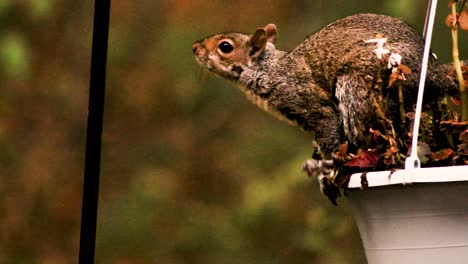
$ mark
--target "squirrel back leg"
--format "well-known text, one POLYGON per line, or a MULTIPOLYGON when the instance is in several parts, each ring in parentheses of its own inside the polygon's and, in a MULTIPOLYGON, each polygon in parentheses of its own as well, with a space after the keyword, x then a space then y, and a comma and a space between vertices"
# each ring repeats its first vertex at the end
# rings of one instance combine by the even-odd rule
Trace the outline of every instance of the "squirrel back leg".
MULTIPOLYGON (((335 183, 335 178, 339 175, 340 166, 332 157, 334 152, 338 150, 339 145, 345 141, 349 141, 354 144, 359 143, 367 132, 369 123, 373 110, 372 99, 370 95, 370 90, 364 78, 356 74, 351 74, 340 75, 337 79, 334 91, 334 95, 338 103, 337 107, 341 121, 341 127, 336 126, 336 129, 342 129, 345 137, 341 139, 342 142, 334 140, 336 144, 329 145, 324 149, 324 153, 321 153, 319 147, 315 146, 314 152, 311 159, 306 162, 303 168, 309 176, 313 176, 317 177, 322 194, 326 196, 335 206, 337 198, 341 196, 339 188, 335 183)), ((320 141, 320 136, 318 139, 319 145, 323 145, 320 141)))
POLYGON ((371 90, 364 78, 357 73, 352 72, 350 73, 338 76, 336 81, 334 94, 338 104, 338 109, 340 113, 345 137, 353 144, 359 143, 360 140, 364 139, 364 135, 367 134, 371 120, 375 114, 371 90))

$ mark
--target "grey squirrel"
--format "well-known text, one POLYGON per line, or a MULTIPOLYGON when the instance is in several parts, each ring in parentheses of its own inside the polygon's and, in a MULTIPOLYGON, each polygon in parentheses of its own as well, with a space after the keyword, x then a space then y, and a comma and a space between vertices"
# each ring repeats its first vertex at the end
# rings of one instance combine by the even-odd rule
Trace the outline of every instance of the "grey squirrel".
MULTIPOLYGON (((367 144, 370 128, 380 118, 376 109, 373 88, 377 82, 389 83, 383 87, 382 95, 389 98, 386 115, 398 127, 403 122, 400 117, 401 103, 406 111, 411 112, 416 101, 423 50, 423 41, 417 31, 401 20, 384 15, 370 14, 357 14, 337 20, 308 37, 290 52, 281 51, 274 48, 278 33, 275 25, 269 24, 263 28, 258 28, 252 35, 239 33, 223 33, 210 36, 194 43, 192 47, 196 60, 201 67, 223 78, 233 81, 258 106, 280 118, 298 126, 313 135, 321 151, 323 160, 328 161, 333 160, 333 154, 344 141, 363 148, 367 144), (392 71, 397 70, 401 64, 412 73, 399 72, 398 81, 388 81, 392 71), (397 83, 401 90, 404 101, 398 96, 397 83)), ((447 67, 441 67, 432 56, 429 61, 424 100, 425 106, 431 106, 446 94, 456 95, 458 91, 457 84, 451 79, 445 78, 447 67)), ((310 165, 311 170, 328 162, 310 165)))

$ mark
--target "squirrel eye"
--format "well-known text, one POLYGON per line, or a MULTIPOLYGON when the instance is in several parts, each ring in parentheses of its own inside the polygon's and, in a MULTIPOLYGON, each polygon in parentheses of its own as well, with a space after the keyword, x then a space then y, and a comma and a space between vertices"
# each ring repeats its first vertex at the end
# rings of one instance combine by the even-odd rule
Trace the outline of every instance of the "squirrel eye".
POLYGON ((221 42, 218 46, 218 47, 220 50, 222 52, 226 54, 227 54, 233 51, 234 47, 228 42, 226 41, 221 42))

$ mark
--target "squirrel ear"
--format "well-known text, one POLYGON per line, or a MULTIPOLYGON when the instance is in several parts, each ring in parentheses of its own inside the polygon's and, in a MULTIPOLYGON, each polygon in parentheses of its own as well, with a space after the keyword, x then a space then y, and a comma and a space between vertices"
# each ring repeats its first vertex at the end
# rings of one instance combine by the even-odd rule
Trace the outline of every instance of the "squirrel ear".
POLYGON ((267 41, 273 43, 274 45, 276 41, 278 36, 278 32, 276 27, 275 24, 269 24, 264 27, 267 37, 267 41))
POLYGON ((262 28, 258 28, 250 39, 249 44, 250 47, 249 56, 253 58, 256 58, 261 55, 265 48, 267 41, 267 35, 266 31, 262 28))

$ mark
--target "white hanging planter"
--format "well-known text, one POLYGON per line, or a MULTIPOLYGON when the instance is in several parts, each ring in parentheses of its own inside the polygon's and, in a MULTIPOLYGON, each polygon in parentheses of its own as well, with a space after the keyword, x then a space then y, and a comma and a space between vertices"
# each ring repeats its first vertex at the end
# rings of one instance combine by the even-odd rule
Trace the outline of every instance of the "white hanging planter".
MULTIPOLYGON (((400 170, 390 175, 390 171, 368 173, 366 177, 369 187, 365 190, 361 190, 361 174, 353 174, 348 186, 351 190, 349 198, 353 213, 360 232, 367 259, 369 264, 413 264, 417 263, 432 264, 468 264, 468 166, 460 166, 429 168, 420 168, 420 162, 417 155, 417 148, 412 148, 410 156, 405 159, 405 170, 400 170)), ((437 0, 430 0, 425 28, 425 43, 413 133, 412 146, 417 146, 419 125, 430 44, 435 15, 437 0)))
POLYGON ((468 166, 453 166, 449 167, 426 168, 397 171, 390 176, 390 172, 372 172, 367 174, 368 188, 361 191, 361 174, 354 174, 351 178, 349 185, 351 191, 348 197, 360 233, 367 258, 369 264, 396 264, 413 263, 438 264, 442 263, 453 264, 468 264, 468 166))

